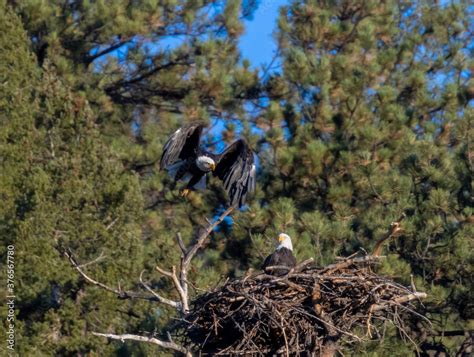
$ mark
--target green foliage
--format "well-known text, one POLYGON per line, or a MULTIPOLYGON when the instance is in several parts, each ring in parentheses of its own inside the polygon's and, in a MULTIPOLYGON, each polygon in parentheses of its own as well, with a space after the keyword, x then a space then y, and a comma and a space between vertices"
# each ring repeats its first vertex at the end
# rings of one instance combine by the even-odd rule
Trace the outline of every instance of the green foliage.
MULTIPOLYGON (((9 243, 15 246, 15 269, 17 322, 16 327, 18 354, 23 355, 40 354, 49 355, 53 353, 65 355, 91 350, 101 354, 112 352, 115 348, 84 336, 87 329, 121 328, 123 320, 117 318, 117 310, 143 311, 144 305, 126 303, 84 284, 61 253, 66 248, 71 249, 80 261, 102 253, 106 258, 97 266, 90 269, 100 279, 114 285, 126 274, 137 276, 144 265, 139 221, 141 217, 142 200, 136 176, 123 171, 121 163, 101 139, 92 112, 83 96, 73 92, 63 85, 52 67, 46 66, 41 71, 36 65, 34 58, 28 50, 28 42, 17 17, 8 10, 1 18, 3 31, 1 41, 3 50, 1 63, 2 97, 0 154, 1 160, 2 211, 0 223, 2 240, 2 257, 9 243)), ((139 327, 140 321, 126 314, 124 320, 131 326, 139 327)), ((2 308, 2 324, 6 320, 2 308)))
MULTIPOLYGON (((334 2, 295 1, 281 10, 277 35, 282 53, 283 73, 268 81, 286 81, 287 95, 270 96, 269 108, 284 108, 291 116, 284 115, 287 140, 277 140, 269 130, 265 137, 272 155, 262 156, 263 176, 266 180, 265 195, 270 205, 276 197, 286 196, 293 199, 292 214, 298 219, 286 229, 295 229, 298 258, 304 258, 310 252, 325 263, 338 254, 350 254, 361 248, 369 250, 403 212, 407 214, 402 234, 389 242, 388 257, 380 272, 399 278, 402 283, 410 285, 410 274, 414 274, 418 288, 430 294, 425 313, 439 323, 434 328, 438 330, 468 329, 468 321, 473 318, 472 299, 472 270, 474 258, 472 251, 472 155, 471 150, 473 110, 463 93, 472 74, 472 30, 468 13, 473 9, 463 2, 438 6, 421 1, 412 3, 368 1, 342 1, 334 2), (451 313, 462 316, 454 325, 448 317, 451 313)), ((432 342, 431 338, 417 336, 417 342, 432 342)), ((442 340, 453 348, 448 339, 442 340)), ((383 347, 378 350, 383 356, 383 347)))
MULTIPOLYGON (((208 246, 196 257, 189 279, 200 289, 211 288, 221 280, 257 268, 273 249, 278 231, 291 234, 298 261, 312 256, 321 265, 364 248, 369 252, 395 219, 406 213, 401 234, 388 242, 380 271, 429 294, 423 313, 433 320, 436 331, 473 329, 473 188, 472 184, 473 88, 472 6, 463 1, 439 5, 423 1, 294 1, 281 8, 276 37, 280 50, 281 72, 261 75, 240 58, 237 41, 243 30, 242 17, 250 17, 256 5, 251 1, 127 1, 41 2, 28 0, 1 6, 0 63, 0 231, 2 257, 8 243, 16 245, 17 313, 17 344, 20 355, 154 355, 156 350, 140 343, 110 344, 90 335, 90 331, 127 333, 162 332, 174 312, 157 304, 121 300, 84 282, 61 253, 69 247, 80 262, 88 262, 103 254, 103 259, 87 267, 87 273, 103 283, 139 291, 138 277, 143 268, 152 287, 175 299, 171 283, 154 272, 156 263, 166 268, 180 261, 175 236, 178 231, 189 244, 205 220, 219 213, 225 198, 220 182, 212 178, 206 192, 194 192, 184 201, 166 174, 157 170, 157 162, 168 135, 186 121, 224 122, 223 133, 209 132, 205 140, 216 151, 242 134, 257 152, 259 165, 256 195, 245 210, 236 213, 212 233, 208 246), (175 47, 165 44, 170 35, 179 39, 175 47)), ((383 343, 347 347, 347 353, 379 355, 412 353, 414 346, 403 341, 389 325, 383 343)), ((431 336, 420 321, 409 321, 409 336, 418 343, 442 342, 453 354, 463 340, 431 336)))

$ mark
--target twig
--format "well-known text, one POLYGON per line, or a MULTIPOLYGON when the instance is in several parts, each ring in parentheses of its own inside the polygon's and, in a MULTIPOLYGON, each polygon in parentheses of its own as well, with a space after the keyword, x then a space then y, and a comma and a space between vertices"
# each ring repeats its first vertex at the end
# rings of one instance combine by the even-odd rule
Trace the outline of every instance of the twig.
POLYGON ((335 264, 332 264, 323 269, 322 273, 323 272, 326 274, 330 274, 336 271, 348 268, 349 267, 354 264, 361 264, 359 263, 368 262, 366 263, 377 261, 385 257, 381 256, 377 256, 371 255, 373 256, 366 256, 357 258, 349 259, 346 260, 335 264))
POLYGON ((159 302, 166 304, 173 307, 177 309, 179 308, 179 306, 178 302, 168 299, 163 297, 157 293, 149 286, 144 282, 142 278, 145 271, 146 270, 143 270, 140 275, 140 282, 144 288, 148 290, 151 294, 157 298, 159 302))
POLYGON ((269 266, 265 267, 265 272, 267 272, 271 273, 276 270, 283 270, 287 273, 291 271, 289 270, 292 270, 292 268, 287 266, 279 265, 275 265, 273 266, 269 266))
POLYGON ((366 321, 367 327, 367 335, 370 337, 368 338, 372 338, 371 327, 372 329, 371 318, 372 320, 373 306, 375 305, 372 305, 369 309, 368 313, 367 322, 366 321))
POLYGON ((115 225, 119 218, 118 217, 116 218, 109 224, 107 226, 105 229, 107 231, 115 225))
POLYGON ((373 250, 372 256, 379 256, 381 252, 383 247, 383 243, 393 236, 398 233, 402 230, 401 225, 401 221, 406 217, 405 213, 402 213, 402 214, 398 220, 391 223, 390 226, 389 230, 383 237, 378 240, 373 250))
POLYGON ((103 255, 103 250, 98 257, 93 260, 89 262, 78 265, 79 268, 83 268, 90 265, 97 263, 106 258, 107 257, 103 255))
POLYGON ((187 253, 186 252, 187 250, 183 240, 180 232, 178 232, 177 235, 176 234, 178 244, 181 250, 183 255, 187 253))
POLYGON ((176 267, 172 265, 172 271, 170 272, 163 269, 158 266, 156 266, 156 270, 160 272, 162 274, 172 279, 174 285, 179 294, 182 305, 182 309, 184 313, 187 313, 189 310, 188 294, 184 291, 182 286, 176 274, 176 267))
POLYGON ((269 266, 265 268, 265 271, 269 271, 271 272, 275 270, 284 270, 288 272, 288 274, 292 274, 293 272, 297 272, 302 270, 305 267, 313 262, 314 260, 313 258, 309 258, 295 266, 296 267, 290 267, 281 265, 269 266))

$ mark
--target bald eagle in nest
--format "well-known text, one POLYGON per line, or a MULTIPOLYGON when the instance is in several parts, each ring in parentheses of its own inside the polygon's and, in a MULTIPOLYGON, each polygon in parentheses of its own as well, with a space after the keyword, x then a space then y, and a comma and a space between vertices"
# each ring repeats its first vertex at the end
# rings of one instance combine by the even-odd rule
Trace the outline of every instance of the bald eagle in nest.
POLYGON ((165 170, 174 178, 175 182, 183 180, 188 182, 186 188, 180 193, 183 197, 187 196, 192 189, 206 189, 206 175, 211 172, 223 181, 224 187, 228 195, 230 206, 238 205, 240 208, 245 202, 248 193, 253 193, 255 189, 255 182, 256 170, 252 151, 246 141, 241 139, 228 146, 221 154, 213 154, 203 149, 200 144, 202 132, 205 127, 203 123, 192 123, 177 130, 170 136, 164 147, 160 163, 160 169, 165 170))
POLYGON ((268 274, 280 276, 288 273, 290 269, 296 266, 296 259, 293 254, 293 249, 292 242, 290 236, 284 233, 280 233, 278 237, 279 244, 274 252, 266 258, 262 266, 262 270, 268 274), (288 267, 288 269, 280 268, 282 269, 266 269, 274 266, 279 266, 288 267))

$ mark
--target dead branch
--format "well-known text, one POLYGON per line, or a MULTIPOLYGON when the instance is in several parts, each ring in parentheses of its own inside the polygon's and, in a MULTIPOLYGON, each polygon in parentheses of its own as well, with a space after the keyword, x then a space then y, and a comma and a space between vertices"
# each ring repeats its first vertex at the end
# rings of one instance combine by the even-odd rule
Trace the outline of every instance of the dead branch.
POLYGON ((181 250, 183 255, 186 254, 186 250, 187 250, 183 240, 180 232, 178 232, 177 235, 176 234, 178 244, 181 250))
MULTIPOLYGON (((177 235, 177 241, 182 253, 181 257, 179 279, 177 274, 176 267, 173 265, 170 272, 156 265, 156 270, 163 275, 171 279, 180 298, 179 302, 165 298, 151 288, 143 279, 143 275, 145 271, 142 271, 139 278, 141 285, 152 295, 147 295, 123 290, 119 285, 117 290, 92 278, 81 269, 86 266, 97 262, 102 259, 102 254, 96 259, 88 263, 82 265, 78 264, 70 251, 66 250, 64 254, 69 260, 72 265, 86 281, 105 290, 113 293, 123 299, 131 299, 136 298, 159 302, 170 306, 174 308, 179 312, 185 315, 189 312, 189 305, 188 282, 187 277, 191 262, 194 257, 204 244, 206 239, 211 233, 232 211, 235 207, 230 207, 225 211, 213 222, 209 222, 199 235, 195 243, 187 249, 179 232, 177 235)), ((122 341, 127 340, 131 340, 145 342, 155 344, 161 347, 181 352, 187 356, 192 356, 190 351, 180 345, 174 343, 169 337, 169 341, 165 341, 155 338, 130 334, 126 334, 120 335, 92 332, 93 335, 122 341)))
POLYGON ((72 265, 86 281, 105 290, 113 293, 117 295, 121 299, 141 299, 150 301, 154 301, 161 302, 173 306, 172 304, 168 303, 165 298, 162 302, 156 295, 146 295, 130 291, 122 290, 120 287, 117 289, 110 287, 94 279, 89 276, 82 270, 81 266, 90 265, 87 263, 82 265, 78 264, 70 251, 65 250, 63 253, 69 260, 72 265))
POLYGON ((382 250, 384 242, 400 232, 402 230, 401 225, 402 220, 404 220, 406 216, 404 212, 398 220, 391 223, 388 232, 382 237, 378 240, 373 250, 372 256, 379 256, 382 250))
MULTIPOLYGON (((185 295, 188 296, 188 273, 191 262, 197 252, 201 249, 207 238, 214 229, 233 211, 234 207, 232 206, 225 211, 213 222, 208 222, 207 226, 204 230, 198 237, 195 243, 188 249, 183 250, 183 254, 181 259, 180 272, 180 284, 185 295)), ((181 245, 179 242, 180 235, 178 235, 178 243, 181 245)))
POLYGON ((354 264, 361 264, 366 263, 369 265, 374 264, 374 263, 379 261, 382 257, 375 255, 369 256, 371 255, 365 255, 367 256, 353 258, 349 258, 344 260, 341 260, 337 263, 329 265, 322 270, 324 273, 328 274, 343 270, 349 267, 354 264))
POLYGON ((157 293, 143 281, 143 273, 146 271, 144 270, 143 270, 140 275, 140 282, 144 288, 150 292, 151 294, 157 298, 159 302, 166 304, 173 307, 177 309, 179 309, 179 305, 178 302, 168 299, 163 297, 157 293))
POLYGON ((163 269, 158 266, 156 266, 156 270, 162 274, 168 277, 172 280, 176 290, 177 290, 180 297, 183 312, 186 313, 189 311, 188 296, 188 294, 184 291, 182 286, 176 274, 176 267, 174 266, 172 267, 172 271, 170 272, 163 269))
POLYGON ((185 348, 171 341, 163 341, 156 338, 130 334, 121 334, 123 335, 110 334, 94 332, 91 332, 93 335, 110 339, 123 341, 128 340, 151 343, 167 349, 171 349, 182 353, 188 357, 192 357, 192 354, 185 348))
POLYGON ((403 296, 402 296, 386 302, 382 304, 377 304, 373 305, 371 310, 373 312, 388 308, 388 305, 398 304, 402 304, 410 301, 415 300, 427 298, 427 294, 425 293, 421 293, 418 292, 403 296))
POLYGON ((176 271, 176 267, 173 265, 170 272, 158 266, 155 267, 157 271, 171 279, 177 292, 179 294, 181 302, 181 310, 186 314, 189 310, 188 272, 192 260, 196 254, 203 246, 207 238, 211 233, 232 211, 235 207, 230 207, 225 211, 213 222, 208 221, 208 224, 199 235, 195 243, 188 248, 185 245, 179 232, 177 235, 177 241, 182 253, 181 258, 179 280, 176 271))
POLYGON ((91 261, 80 265, 77 267, 82 268, 83 268, 87 266, 92 265, 99 262, 107 257, 105 256, 103 250, 98 257, 91 261))

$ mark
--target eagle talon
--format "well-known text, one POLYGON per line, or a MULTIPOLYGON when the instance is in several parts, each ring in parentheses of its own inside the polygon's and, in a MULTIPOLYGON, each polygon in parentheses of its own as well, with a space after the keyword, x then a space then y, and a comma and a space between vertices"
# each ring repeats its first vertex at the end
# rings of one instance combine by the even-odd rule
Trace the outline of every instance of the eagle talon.
POLYGON ((247 142, 243 139, 238 140, 226 147, 221 154, 209 153, 201 143, 201 137, 206 124, 195 122, 184 126, 176 130, 165 143, 160 161, 160 169, 167 170, 170 177, 176 182, 188 182, 179 187, 178 194, 182 197, 187 197, 190 191, 206 189, 206 177, 212 174, 222 181, 231 205, 240 207, 245 203, 247 195, 255 191, 256 170, 253 151, 247 142))

